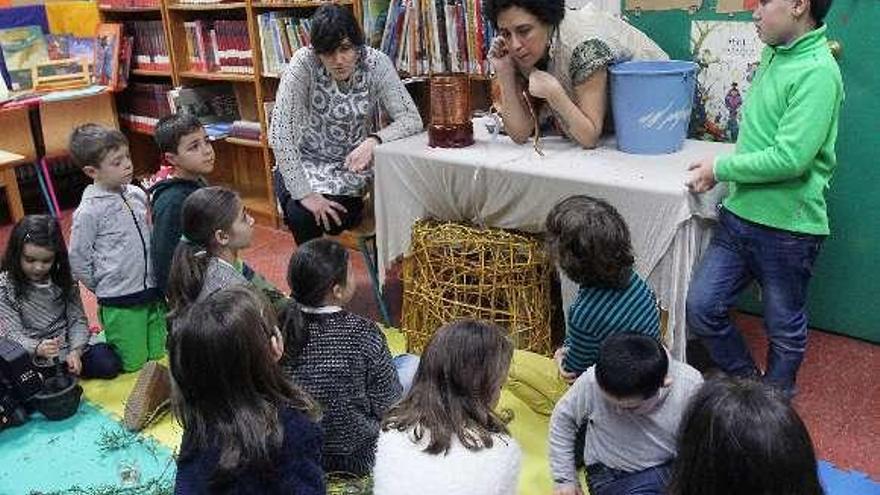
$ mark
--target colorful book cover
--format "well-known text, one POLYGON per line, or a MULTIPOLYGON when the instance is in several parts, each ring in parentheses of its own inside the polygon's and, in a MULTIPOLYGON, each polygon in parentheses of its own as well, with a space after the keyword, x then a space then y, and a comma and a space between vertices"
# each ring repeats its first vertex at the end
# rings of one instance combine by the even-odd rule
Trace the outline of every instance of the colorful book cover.
POLYGON ((38 64, 49 60, 47 43, 40 26, 24 26, 0 30, 0 45, 11 80, 11 88, 13 92, 30 90, 33 86, 30 70, 38 64))
POLYGON ((95 53, 94 58, 95 62, 93 73, 96 84, 106 86, 112 90, 118 89, 119 81, 119 71, 122 29, 122 25, 115 23, 103 23, 98 25, 96 32, 95 53))
POLYGON ((48 52, 48 56, 50 60, 62 60, 70 58, 70 47, 69 47, 71 36, 67 35, 56 35, 50 34, 45 36, 48 52))
POLYGON ((751 22, 731 21, 694 21, 692 25, 691 44, 693 60, 698 64, 697 85, 690 129, 690 136, 708 140, 735 142, 738 135, 742 106, 760 61, 760 57, 764 46, 751 22))

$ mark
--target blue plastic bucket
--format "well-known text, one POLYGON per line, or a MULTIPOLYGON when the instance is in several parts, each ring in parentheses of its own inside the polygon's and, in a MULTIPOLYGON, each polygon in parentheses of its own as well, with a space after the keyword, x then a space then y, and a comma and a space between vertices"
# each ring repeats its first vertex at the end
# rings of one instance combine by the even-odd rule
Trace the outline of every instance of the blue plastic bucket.
POLYGON ((695 88, 696 66, 694 62, 672 60, 668 61, 634 61, 617 64, 610 67, 612 109, 618 149, 627 153, 642 154, 662 154, 676 152, 682 148, 686 135, 690 119, 695 88))

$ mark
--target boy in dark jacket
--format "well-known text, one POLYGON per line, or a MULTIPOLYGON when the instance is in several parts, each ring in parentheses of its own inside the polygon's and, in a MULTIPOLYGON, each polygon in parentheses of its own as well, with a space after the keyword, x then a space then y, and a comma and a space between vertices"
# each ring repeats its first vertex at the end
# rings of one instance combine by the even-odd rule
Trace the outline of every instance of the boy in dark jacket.
POLYGON ((202 125, 196 117, 187 113, 176 113, 163 118, 156 124, 154 137, 165 165, 161 167, 149 186, 152 208, 153 237, 152 248, 156 285, 164 293, 166 289, 169 272, 174 252, 182 233, 181 218, 181 210, 184 201, 192 192, 207 185, 205 177, 214 170, 215 152, 202 125))

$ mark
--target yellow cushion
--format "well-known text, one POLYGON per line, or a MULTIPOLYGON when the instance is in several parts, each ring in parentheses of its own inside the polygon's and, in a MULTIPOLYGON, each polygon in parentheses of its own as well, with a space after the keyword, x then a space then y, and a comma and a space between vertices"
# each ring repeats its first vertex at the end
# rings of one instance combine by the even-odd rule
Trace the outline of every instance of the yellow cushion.
POLYGON ((536 412, 547 416, 551 414, 555 404, 568 389, 568 384, 559 377, 557 366, 554 360, 532 352, 521 350, 516 350, 513 355, 506 388, 536 412))

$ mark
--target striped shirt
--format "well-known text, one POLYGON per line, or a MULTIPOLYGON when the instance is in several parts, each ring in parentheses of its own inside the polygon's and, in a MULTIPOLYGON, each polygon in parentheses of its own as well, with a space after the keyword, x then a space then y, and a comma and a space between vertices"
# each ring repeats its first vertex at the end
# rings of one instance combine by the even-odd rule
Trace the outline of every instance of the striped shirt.
POLYGON ((660 322, 658 306, 653 292, 634 271, 626 287, 622 289, 597 288, 581 286, 577 296, 569 309, 565 345, 568 349, 562 366, 569 372, 581 373, 597 362, 600 345, 608 336, 622 332, 631 332, 648 335, 658 340, 660 335, 660 322))
POLYGON ((31 283, 23 297, 17 297, 13 283, 6 272, 1 272, 0 277, 0 335, 14 340, 32 354, 42 340, 58 337, 62 337, 60 346, 62 359, 71 350, 84 349, 89 339, 89 332, 77 284, 73 286, 67 301, 63 300, 62 289, 53 283, 42 285, 31 283))

